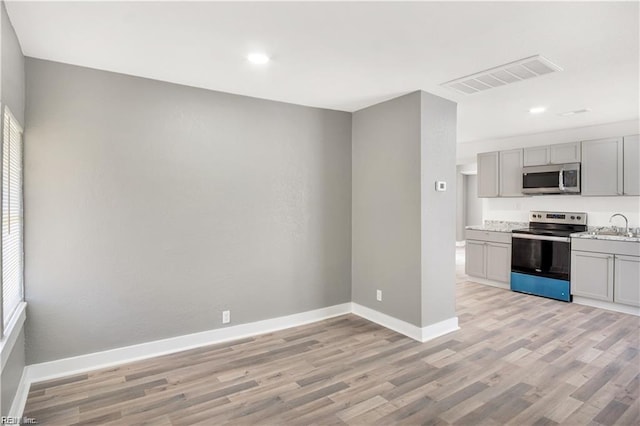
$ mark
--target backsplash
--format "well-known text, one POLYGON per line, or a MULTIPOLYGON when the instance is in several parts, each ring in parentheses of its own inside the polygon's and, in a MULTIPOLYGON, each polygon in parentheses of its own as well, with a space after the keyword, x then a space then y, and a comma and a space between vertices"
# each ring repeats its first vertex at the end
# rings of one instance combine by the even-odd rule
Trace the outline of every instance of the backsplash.
POLYGON ((512 221, 529 221, 528 215, 531 210, 552 211, 586 212, 588 216, 588 226, 624 226, 624 220, 620 218, 614 218, 613 222, 609 223, 610 216, 615 213, 622 213, 628 218, 630 227, 640 227, 640 197, 635 196, 621 197, 585 197, 570 195, 546 195, 542 196, 511 198, 489 198, 483 199, 483 220, 512 221))

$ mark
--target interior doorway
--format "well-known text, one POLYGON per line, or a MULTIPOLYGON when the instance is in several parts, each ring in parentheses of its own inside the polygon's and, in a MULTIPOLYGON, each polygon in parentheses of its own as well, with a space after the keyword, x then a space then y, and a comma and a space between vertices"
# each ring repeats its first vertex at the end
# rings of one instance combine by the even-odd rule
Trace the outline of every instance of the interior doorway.
POLYGON ((465 226, 476 225, 481 225, 483 221, 482 206, 482 200, 478 198, 477 185, 478 180, 477 178, 477 174, 464 174, 465 184, 465 197, 466 195, 465 204, 465 226))
POLYGON ((477 194, 477 174, 474 167, 464 166, 458 166, 457 183, 457 210, 456 215, 457 219, 456 234, 456 245, 460 246, 464 245, 464 231, 466 226, 475 225, 481 225, 483 222, 483 206, 482 201, 477 194))

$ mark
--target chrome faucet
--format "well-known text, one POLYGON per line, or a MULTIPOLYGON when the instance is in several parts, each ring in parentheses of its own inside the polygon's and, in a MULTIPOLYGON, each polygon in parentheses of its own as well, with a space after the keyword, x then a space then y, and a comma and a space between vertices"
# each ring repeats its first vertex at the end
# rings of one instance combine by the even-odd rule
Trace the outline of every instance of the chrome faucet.
POLYGON ((627 217, 622 214, 618 213, 616 213, 611 216, 609 220, 609 223, 611 223, 612 219, 617 216, 621 216, 625 221, 625 235, 628 235, 629 233, 628 221, 627 217))

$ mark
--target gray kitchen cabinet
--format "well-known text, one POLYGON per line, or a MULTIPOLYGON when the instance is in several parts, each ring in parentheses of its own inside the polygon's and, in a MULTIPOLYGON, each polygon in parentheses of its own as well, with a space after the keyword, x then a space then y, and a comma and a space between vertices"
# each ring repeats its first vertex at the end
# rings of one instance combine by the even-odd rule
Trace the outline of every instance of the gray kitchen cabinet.
POLYGON ((640 306, 640 257, 619 255, 615 255, 614 262, 614 302, 635 306, 640 306))
POLYGON ((485 257, 485 243, 480 241, 473 241, 467 240, 465 244, 465 272, 467 275, 479 277, 486 277, 486 273, 485 266, 486 262, 485 257))
POLYGON ((485 247, 486 253, 486 279, 502 282, 510 282, 511 262, 511 245, 498 243, 487 242, 485 247))
POLYGON ((625 136, 623 139, 623 157, 624 161, 623 172, 623 191, 624 195, 640 195, 640 135, 635 135, 633 136, 625 136))
POLYGON ((523 149, 513 149, 515 150, 501 151, 499 153, 499 195, 502 197, 522 197, 522 178, 523 156, 523 149))
POLYGON ((640 303, 640 243, 627 241, 577 238, 572 238, 571 273, 571 289, 573 295, 638 307, 640 303))
POLYGON ((507 232, 481 231, 479 230, 466 230, 465 261, 465 271, 467 275, 480 278, 484 278, 493 281, 505 283, 510 283, 511 261, 511 233, 507 232))
POLYGON ((571 258, 571 291, 573 295, 582 296, 594 299, 613 302, 614 262, 614 256, 610 254, 576 251, 572 251, 571 258))
POLYGON ((580 142, 572 142, 570 143, 558 144, 547 146, 543 146, 527 148, 524 149, 524 157, 523 162, 524 166, 535 166, 551 164, 560 164, 580 162, 581 160, 581 146, 580 142))
POLYGON ((610 138, 606 139, 587 141, 582 142, 582 185, 581 196, 614 196, 623 194, 623 138, 610 138))
POLYGON ((581 142, 571 142, 573 143, 568 143, 552 145, 550 147, 550 153, 549 155, 551 164, 560 164, 580 162, 581 160, 581 142))
POLYGON ((524 148, 523 158, 523 162, 524 166, 536 166, 549 164, 550 158, 549 159, 550 152, 548 146, 542 146, 538 147, 524 148))
POLYGON ((478 154, 477 159, 477 189, 478 197, 484 198, 491 197, 497 197, 499 194, 499 152, 489 152, 487 153, 478 154))

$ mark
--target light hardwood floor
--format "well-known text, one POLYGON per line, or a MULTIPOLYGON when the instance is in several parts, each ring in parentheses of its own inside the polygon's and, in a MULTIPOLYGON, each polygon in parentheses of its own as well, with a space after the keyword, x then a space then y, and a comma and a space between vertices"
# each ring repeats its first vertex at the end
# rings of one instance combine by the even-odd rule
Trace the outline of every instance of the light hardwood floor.
POLYGON ((422 344, 351 314, 296 328, 231 342, 32 385, 24 414, 44 424, 184 425, 247 424, 337 424, 528 425, 635 425, 640 423, 640 366, 639 347, 640 319, 633 316, 520 294, 471 282, 458 270, 457 307, 461 330, 422 344))

